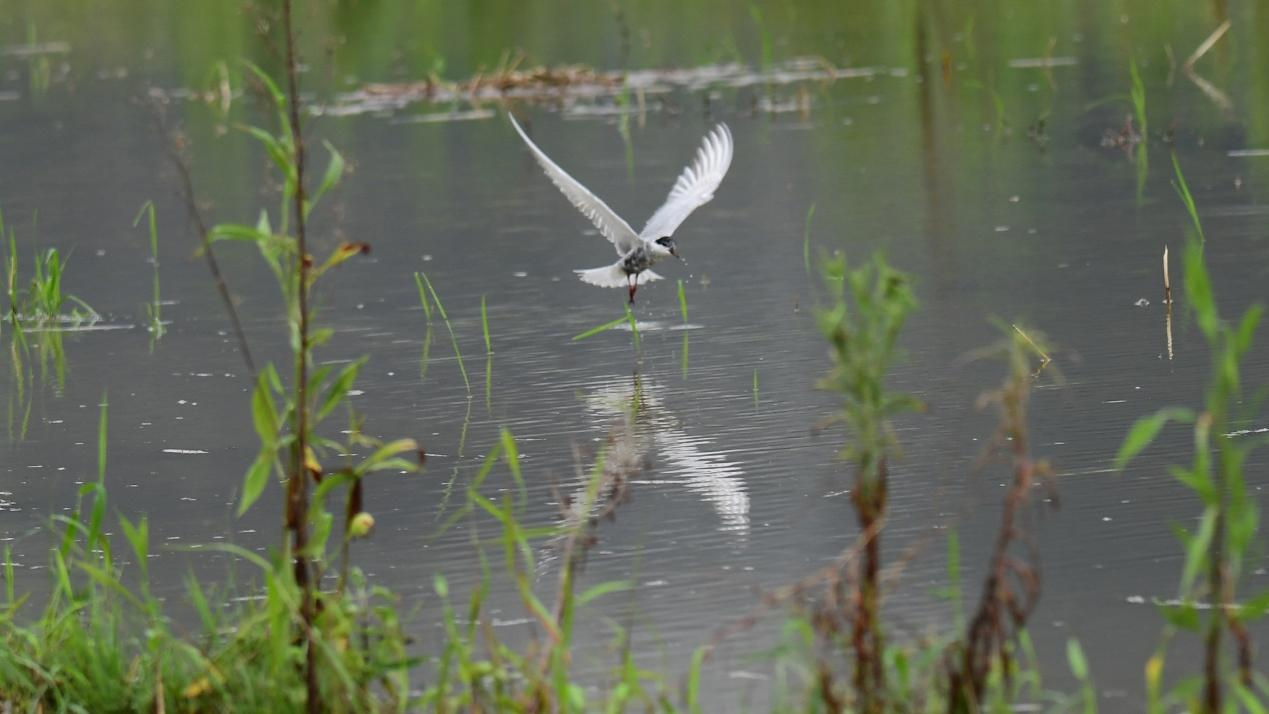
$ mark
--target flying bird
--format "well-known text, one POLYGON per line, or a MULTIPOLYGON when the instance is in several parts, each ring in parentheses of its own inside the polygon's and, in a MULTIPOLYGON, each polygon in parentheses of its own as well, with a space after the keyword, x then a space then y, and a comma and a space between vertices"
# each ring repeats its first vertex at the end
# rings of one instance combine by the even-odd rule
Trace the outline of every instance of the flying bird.
POLYGON ((730 128, 721 123, 705 136, 692 163, 679 175, 664 204, 654 212, 641 231, 637 233, 606 204, 557 165, 530 140, 513 116, 508 114, 512 124, 546 174, 575 207, 614 245, 620 258, 612 265, 586 270, 575 270, 581 280, 594 286, 615 288, 626 287, 629 292, 629 302, 633 303, 638 286, 662 278, 649 268, 667 255, 681 259, 673 234, 695 209, 711 200, 729 168, 733 154, 733 143, 730 128))

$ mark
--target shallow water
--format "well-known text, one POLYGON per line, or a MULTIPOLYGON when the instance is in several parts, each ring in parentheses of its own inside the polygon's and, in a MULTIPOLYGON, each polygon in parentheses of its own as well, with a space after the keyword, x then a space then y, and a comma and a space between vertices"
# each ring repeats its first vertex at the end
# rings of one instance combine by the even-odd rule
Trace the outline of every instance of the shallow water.
MULTIPOLYGON (((693 648, 754 613, 759 595, 826 565, 855 538, 838 432, 815 430, 834 402, 813 386, 828 364, 811 315, 819 294, 803 263, 803 233, 812 204, 811 251, 842 249, 856 262, 878 247, 913 276, 922 308, 910 321, 892 388, 914 392, 930 409, 898 423, 905 456, 894 468, 886 550, 907 562, 890 601, 895 633, 918 633, 950 622, 949 606, 932 593, 943 584, 945 530, 960 532, 971 603, 1006 474, 977 464, 995 423, 974 401, 1004 376, 1003 364, 966 358, 1001 335, 991 318, 1041 329, 1057 347, 1055 367, 1033 394, 1032 451, 1055 462, 1060 507, 1038 516, 1045 593, 1032 630, 1053 685, 1063 685, 1065 639, 1080 638, 1109 709, 1139 699, 1142 666, 1162 624, 1149 600, 1174 596, 1182 556, 1169 524, 1192 522, 1200 507, 1162 468, 1187 457, 1188 436, 1175 430, 1123 475, 1110 462, 1131 420, 1166 404, 1196 404, 1205 382, 1206 356, 1195 325, 1179 310, 1167 356, 1159 254, 1169 244, 1176 283, 1188 218, 1173 190, 1164 130, 1169 132, 1204 221, 1209 265, 1227 316, 1266 296, 1269 142, 1257 9, 1242 9, 1229 36, 1196 66, 1230 98, 1228 111, 1167 63, 1165 43, 1183 57, 1220 21, 1209 8, 1181 7, 1168 14, 1057 6, 1028 13, 985 5, 975 18, 932 5, 837 19, 824 3, 794 14, 765 4, 777 59, 814 55, 876 71, 827 83, 720 82, 702 90, 672 87, 637 112, 605 95, 516 108, 542 149, 637 226, 660 201, 708 127, 726 120, 736 137, 736 160, 720 191, 676 235, 688 263, 657 268, 669 279, 639 289, 640 351, 625 330, 574 341, 571 337, 621 314, 624 293, 581 285, 570 270, 611 262, 611 250, 545 179, 495 106, 405 104, 401 109, 311 119, 312 133, 339 146, 356 169, 314 216, 316 244, 327 250, 343 238, 369 241, 374 252, 345 266, 318 294, 319 320, 337 330, 323 362, 371 355, 352 399, 375 436, 417 436, 430 454, 423 475, 383 475, 370 484, 366 504, 378 521, 375 537, 354 551, 372 577, 418 601, 440 572, 459 588, 478 577, 466 528, 437 533, 504 427, 517 437, 529 482, 526 522, 550 523, 606 443, 632 466, 627 500, 600 529, 583 584, 631 578, 639 587, 607 598, 586 621, 585 665, 596 679, 615 661, 604 616, 631 629, 650 665, 681 672, 693 648), (1101 140, 1124 124, 1128 48, 1136 54, 1148 87, 1150 158, 1139 201, 1137 162, 1101 140), (467 392, 442 322, 426 326, 412 272, 426 270, 451 316, 472 385, 467 392), (479 305, 487 298, 494 354, 484 355, 479 305), (674 280, 683 280, 693 329, 683 329, 674 280), (462 121, 419 120, 443 111, 462 121)), ((156 30, 109 20, 92 36, 47 7, 23 10, 44 40, 67 41, 42 88, 27 54, 1 56, 0 205, 23 253, 51 244, 72 253, 65 284, 120 329, 65 333, 65 386, 51 375, 20 395, 11 378, 4 387, 12 416, 0 466, 0 538, 14 546, 24 587, 40 587, 48 518, 73 506, 75 484, 95 477, 97 404, 110 400, 110 502, 124 514, 149 514, 154 541, 182 547, 228 539, 261 550, 277 543, 278 488, 241 519, 232 517, 242 474, 257 448, 248 413, 249 380, 187 221, 144 97, 203 85, 206 69, 227 47, 268 62, 249 30, 208 31, 202 47, 173 38, 204 36, 152 2, 156 30), (131 220, 146 199, 158 205, 165 336, 152 342, 144 327, 151 275, 147 237, 131 220)), ((458 21, 438 9, 425 19, 454 76, 493 64, 504 47, 520 44, 542 63, 703 67, 761 56, 749 13, 726 11, 737 41, 700 18, 665 18, 638 4, 625 17, 637 40, 625 58, 611 54, 619 28, 610 16, 585 16, 601 37, 564 41, 533 12, 521 37, 504 28, 463 52, 435 26, 458 21), (714 38, 705 51, 686 42, 693 30, 714 38)), ((185 125, 212 220, 251 222, 267 206, 265 157, 200 101, 173 99, 166 112, 185 125)), ((338 12, 312 20, 310 33, 343 32, 335 73, 316 56, 306 82, 324 96, 423 76, 431 56, 393 24, 390 11, 364 13, 385 26, 373 31, 338 12)), ((258 361, 284 359, 276 288, 252 249, 229 245, 218 251, 258 361)), ((779 612, 722 642, 706 678, 717 695, 766 702, 769 671, 748 656, 773 645, 779 612)), ((187 567, 211 578, 226 568, 220 557, 160 551, 156 590, 178 600, 187 567)), ((500 591, 494 613, 509 638, 527 636, 522 611, 510 591, 500 591)), ((1269 378, 1269 352, 1257 347, 1245 365, 1248 386, 1269 378)), ((231 117, 267 122, 249 95, 236 99, 231 117)), ((1263 561, 1248 566, 1248 590, 1269 585, 1263 561)), ((554 561, 544 547, 540 585, 550 593, 554 561)), ((514 491, 509 477, 496 471, 487 494, 514 491)), ((1263 458, 1249 470, 1257 494, 1265 487, 1263 458)), ((244 20, 228 10, 210 13, 232 29, 244 20)), ((487 25, 473 14, 453 36, 487 25)), ((16 20, 3 37, 24 43, 16 20)))

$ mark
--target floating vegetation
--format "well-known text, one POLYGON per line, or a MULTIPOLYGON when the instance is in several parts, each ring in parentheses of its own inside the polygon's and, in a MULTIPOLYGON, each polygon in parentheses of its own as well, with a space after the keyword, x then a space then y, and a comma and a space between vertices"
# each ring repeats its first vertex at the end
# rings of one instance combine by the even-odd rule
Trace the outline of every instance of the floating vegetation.
MULTIPOLYGON (((459 102, 469 102, 475 105, 502 99, 549 103, 584 103, 604 100, 616 104, 619 97, 633 95, 640 114, 649 108, 645 97, 679 90, 700 91, 717 87, 734 88, 816 82, 830 82, 841 79, 870 78, 889 73, 888 69, 880 67, 840 68, 819 57, 793 59, 757 69, 738 63, 704 65, 692 68, 606 72, 582 66, 541 67, 522 70, 515 61, 504 68, 452 84, 435 78, 400 84, 374 83, 337 96, 328 105, 311 107, 313 113, 340 116, 368 113, 394 112, 418 103, 452 105, 459 102)), ((451 110, 449 116, 457 120, 485 118, 484 114, 477 115, 451 110)), ((425 115, 424 121, 440 121, 444 115, 425 115)))

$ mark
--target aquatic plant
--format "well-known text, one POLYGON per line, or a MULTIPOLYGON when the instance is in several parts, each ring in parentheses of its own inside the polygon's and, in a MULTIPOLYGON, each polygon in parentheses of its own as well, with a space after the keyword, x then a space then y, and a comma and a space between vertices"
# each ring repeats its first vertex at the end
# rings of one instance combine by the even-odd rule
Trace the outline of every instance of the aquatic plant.
POLYGON ((166 329, 162 319, 157 230, 155 208, 152 201, 148 201, 142 205, 133 221, 133 228, 138 226, 143 217, 147 218, 151 262, 153 269, 152 292, 151 301, 145 305, 147 317, 148 329, 155 340, 162 337, 166 329))
POLYGON ((1148 173, 1148 151, 1149 137, 1146 110, 1146 90, 1136 62, 1135 57, 1130 56, 1130 62, 1129 66, 1131 82, 1130 97, 1136 121, 1136 131, 1138 135, 1135 148, 1136 154, 1136 197, 1139 204, 1143 201, 1145 184, 1148 173))
POLYGON ((862 554, 852 572, 838 575, 853 582, 849 610, 835 615, 850 626, 848 638, 854 659, 851 683, 860 713, 881 712, 885 707, 886 686, 883 656, 885 648, 880 619, 881 531, 886 518, 890 461, 898 452, 898 442, 891 426, 890 417, 921 407, 911 396, 886 390, 885 377, 898 356, 896 340, 907 317, 916 306, 907 276, 889 267, 879 254, 859 268, 848 269, 846 258, 840 252, 822 263, 823 283, 832 303, 816 311, 816 323, 830 347, 832 368, 818 385, 840 396, 841 406, 832 419, 846 427, 848 445, 840 452, 852 470, 851 501, 860 529, 858 546, 862 554))
POLYGON ((802 251, 805 271, 808 276, 811 274, 811 254, 810 247, 811 227, 812 221, 816 207, 816 203, 812 202, 808 208, 806 213, 804 222, 803 241, 802 251))
POLYGON ((1200 245, 1205 245, 1205 236, 1200 218, 1198 214, 1197 207, 1184 176, 1178 159, 1174 150, 1171 156, 1175 178, 1173 186, 1184 205, 1193 227, 1198 237, 1200 245))
MULTIPOLYGON (((34 255, 32 274, 25 288, 21 287, 18 269, 18 253, 15 233, 11 228, 8 232, 8 251, 5 263, 6 291, 8 299, 8 319, 15 330, 53 327, 64 323, 79 324, 98 321, 100 317, 92 307, 74 295, 64 293, 62 288, 67 262, 56 248, 48 248, 34 255)), ((0 238, 5 234, 4 216, 0 215, 0 238)))
POLYGON ((1017 651, 1029 618, 1039 601, 1040 579, 1036 553, 1023 521, 1037 486, 1045 484, 1054 474, 1047 461, 1031 457, 1028 422, 1028 407, 1033 383, 1038 375, 1051 361, 1041 339, 1014 325, 1007 328, 1004 343, 991 351, 1001 354, 1009 369, 1002 387, 981 396, 980 404, 994 404, 1000 413, 1000 422, 982 459, 985 463, 1003 459, 1008 463, 1012 478, 1004 498, 998 530, 989 560, 980 601, 962 636, 947 651, 948 712, 966 714, 979 711, 989 702, 989 697, 1010 698, 1008 682, 990 681, 1016 669, 1017 651))
POLYGON ((1189 240, 1184 259, 1185 299, 1210 350, 1210 379, 1201 408, 1167 407, 1138 420, 1127 434, 1114 463, 1120 470, 1156 439, 1169 422, 1191 425, 1194 454, 1189 466, 1173 465, 1168 471, 1197 497, 1202 507, 1197 529, 1174 528, 1185 555, 1175 603, 1159 606, 1168 624, 1145 670, 1150 712, 1161 712, 1197 697, 1203 712, 1224 712, 1226 703, 1234 701, 1257 712, 1263 708, 1256 690, 1266 683, 1257 680, 1252 663, 1253 649, 1247 626, 1262 619, 1269 608, 1269 592, 1262 592, 1240 602, 1239 597, 1245 566, 1259 531, 1260 506, 1248 490, 1245 466, 1252 452, 1266 443, 1237 428, 1258 416, 1260 399, 1244 401, 1240 366, 1249 351, 1264 308, 1258 304, 1248 308, 1234 325, 1221 318, 1199 241, 1189 240), (1166 692, 1161 677, 1171 641, 1178 632, 1192 632, 1202 640, 1201 693, 1185 679, 1166 692), (1235 660, 1232 667, 1222 652, 1225 638, 1230 637, 1235 660))
MULTIPOLYGON (((425 314, 430 326, 432 314, 429 298, 433 302, 445 325, 451 339, 451 343, 460 371, 465 386, 469 394, 471 390, 470 383, 456 335, 443 305, 432 284, 425 273, 415 272, 415 280, 419 290, 420 300, 424 308, 425 314)), ((485 329, 486 342, 487 350, 490 346, 487 323, 482 300, 482 324, 485 329)))
MULTIPOLYGON (((352 573, 348 557, 348 540, 367 530, 373 519, 362 511, 364 478, 375 471, 415 469, 406 456, 422 455, 412 438, 383 442, 364 435, 357 415, 352 415, 344 444, 321 436, 316 429, 345 400, 365 359, 355 361, 335 372, 332 365, 316 366, 313 352, 332 338, 332 329, 315 327, 311 306, 312 288, 324 274, 370 248, 365 243, 341 243, 320 263, 308 252, 308 217, 316 203, 342 179, 343 156, 327 142, 329 161, 319 184, 310 192, 306 173, 308 157, 300 119, 300 99, 290 0, 284 0, 280 25, 285 46, 285 92, 258 66, 246 66, 263 88, 276 113, 276 130, 246 125, 242 130, 259 141, 283 178, 277 217, 279 228, 275 230, 266 210, 254 226, 238 224, 217 225, 208 231, 213 240, 244 240, 254 243, 280 285, 287 320, 293 361, 293 379, 288 387, 272 364, 259 371, 251 401, 252 420, 260 442, 259 451, 245 477, 238 513, 244 513, 260 497, 274 472, 285 481, 283 525, 288 537, 281 559, 265 568, 270 587, 288 589, 293 595, 277 613, 273 624, 277 650, 293 649, 303 674, 305 707, 312 713, 332 705, 327 678, 355 684, 348 671, 349 659, 371 655, 369 650, 346 647, 349 622, 330 613, 356 614, 358 607, 343 596, 352 573), (333 556, 328 548, 335 521, 326 501, 337 493, 344 493, 343 540, 333 556), (340 586, 334 594, 316 586, 337 562, 340 586), (340 454, 368 454, 334 467, 323 461, 340 454)), ((402 665, 374 674, 375 679, 400 677, 402 665)))
POLYGON ((641 348, 641 340, 636 320, 629 304, 624 306, 624 314, 612 320, 584 331, 572 337, 573 341, 582 340, 624 325, 629 328, 636 351, 641 348))

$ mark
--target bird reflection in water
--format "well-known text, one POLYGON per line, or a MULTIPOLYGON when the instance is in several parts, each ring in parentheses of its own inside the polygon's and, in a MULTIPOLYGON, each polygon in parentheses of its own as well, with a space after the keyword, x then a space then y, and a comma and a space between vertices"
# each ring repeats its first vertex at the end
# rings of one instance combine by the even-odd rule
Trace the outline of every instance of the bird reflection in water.
POLYGON ((586 409, 596 422, 613 424, 603 457, 604 479, 598 505, 606 508, 613 499, 603 500, 606 494, 622 500, 631 484, 682 489, 710 505, 719 519, 718 529, 740 539, 747 538, 750 526, 750 502, 740 465, 730 462, 724 452, 712 448, 709 439, 688 434, 681 422, 664 403, 660 386, 636 373, 630 383, 613 382, 588 394, 585 399, 586 409))

